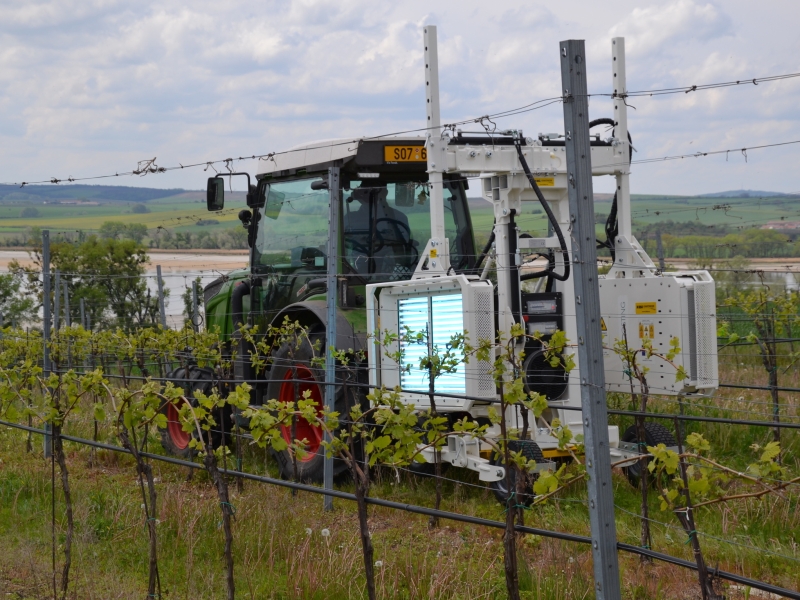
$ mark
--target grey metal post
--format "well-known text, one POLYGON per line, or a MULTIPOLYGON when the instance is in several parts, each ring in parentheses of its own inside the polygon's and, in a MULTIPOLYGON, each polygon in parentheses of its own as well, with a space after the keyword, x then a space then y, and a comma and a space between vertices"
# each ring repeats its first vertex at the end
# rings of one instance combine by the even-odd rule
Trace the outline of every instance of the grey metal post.
POLYGON ((609 447, 607 411, 605 388, 595 233, 591 157, 590 148, 585 44, 583 40, 568 40, 560 43, 564 120, 572 246, 572 258, 576 312, 583 426, 588 482, 588 494, 595 588, 595 597, 599 600, 619 600, 621 591, 620 585, 609 447))
POLYGON ((63 284, 64 308, 64 323, 67 328, 71 327, 70 302, 68 282, 64 281, 63 284))
MULTIPOLYGON (((52 315, 51 312, 51 299, 50 248, 49 230, 42 230, 42 263, 43 285, 43 375, 45 379, 49 377, 51 370, 49 345, 52 315)), ((52 437, 48 434, 43 435, 43 450, 45 458, 50 458, 52 454, 52 437)), ((49 423, 45 423, 44 426, 45 431, 50 432, 51 427, 49 423)))
MULTIPOLYGON (((79 302, 80 325, 85 331, 89 331, 89 328, 87 326, 86 314, 85 305, 85 299, 80 297, 79 302)), ((89 371, 89 362, 88 358, 84 358, 83 365, 84 371, 89 371)))
POLYGON ((661 230, 656 230, 657 254, 659 262, 659 267, 662 272, 665 270, 665 260, 661 234, 661 230))
POLYGON ((164 329, 168 328, 167 327, 165 307, 164 290, 162 274, 161 265, 157 265, 156 269, 157 271, 158 294, 158 298, 160 315, 161 324, 164 329))
MULTIPOLYGON (((69 294, 68 281, 63 281, 64 311, 64 324, 66 329, 71 328, 71 320, 70 311, 69 294)), ((71 341, 67 340, 67 368, 72 370, 71 353, 71 341)))
POLYGON ((192 280, 192 316, 191 314, 192 327, 195 332, 199 331, 199 319, 198 306, 197 283, 195 280, 192 280))
POLYGON ((57 268, 55 271, 55 280, 53 288, 53 329, 58 332, 60 325, 60 295, 61 291, 60 272, 57 268))
MULTIPOLYGON (((329 236, 327 252, 327 308, 325 396, 325 411, 335 411, 335 360, 331 349, 336 347, 336 320, 338 287, 337 282, 338 250, 339 198, 339 183, 340 169, 332 166, 329 170, 329 236)), ((326 456, 324 463, 323 483, 326 490, 333 490, 333 457, 326 456)), ((333 510, 333 496, 324 495, 324 510, 333 510)), ((325 440, 330 442, 330 436, 326 431, 325 440)))

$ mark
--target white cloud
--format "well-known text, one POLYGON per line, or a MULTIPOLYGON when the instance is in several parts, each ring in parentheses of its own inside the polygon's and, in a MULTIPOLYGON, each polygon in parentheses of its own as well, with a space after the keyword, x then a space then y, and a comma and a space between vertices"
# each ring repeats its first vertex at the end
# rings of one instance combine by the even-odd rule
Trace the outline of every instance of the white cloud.
POLYGON ((635 8, 631 14, 610 30, 611 37, 626 36, 626 48, 632 55, 641 56, 657 52, 674 52, 678 46, 689 41, 707 41, 729 33, 731 25, 729 17, 716 6, 709 3, 702 4, 689 0, 679 0, 642 8, 635 8))
MULTIPOLYGON (((118 0, 6 0, 0 25, 0 181, 87 175, 128 170, 140 159, 157 155, 163 165, 279 150, 314 139, 404 130, 424 125, 422 25, 438 23, 443 118, 445 122, 504 110, 560 93, 558 41, 571 38, 587 39, 590 90, 607 92, 611 85, 610 37, 626 35, 629 89, 645 89, 800 71, 800 41, 791 33, 793 0, 775 0, 774 10, 755 13, 745 0, 717 4, 690 0, 621 0, 610 5, 581 0, 556 5, 499 0, 489 4, 451 0, 386 3, 363 0, 270 0, 258 3, 231 0, 221 11, 219 3, 142 0, 135 4, 118 0)), ((796 102, 800 81, 786 81, 758 86, 632 101, 631 126, 639 157, 745 144, 800 136, 796 102)), ((705 168, 640 166, 633 177, 639 191, 665 192, 709 191, 728 184, 725 164, 705 168)), ((557 131, 563 127, 560 105, 503 119, 498 126, 523 128, 526 132, 557 131)), ((758 187, 791 190, 800 188, 786 153, 758 187)), ((136 180, 136 184, 201 187, 202 172, 183 171, 159 179, 136 180)), ((612 109, 607 99, 595 97, 590 106, 592 117, 609 116, 612 109)))

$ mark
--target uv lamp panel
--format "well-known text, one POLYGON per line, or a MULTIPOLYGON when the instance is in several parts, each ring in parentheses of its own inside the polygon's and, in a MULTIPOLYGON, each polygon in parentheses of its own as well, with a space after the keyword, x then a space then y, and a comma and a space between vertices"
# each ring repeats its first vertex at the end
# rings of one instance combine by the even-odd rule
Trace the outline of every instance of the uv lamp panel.
MULTIPOLYGON (((428 372, 420 367, 420 360, 427 356, 431 348, 440 353, 444 353, 452 337, 464 331, 463 295, 459 292, 452 294, 438 294, 427 296, 398 298, 397 303, 399 331, 422 332, 428 334, 418 341, 410 341, 399 342, 402 355, 400 366, 400 385, 403 390, 429 393, 430 381, 428 372)), ((443 373, 434 379, 434 393, 466 395, 466 369, 461 365, 452 373, 443 373)), ((453 358, 462 362, 464 358, 463 351, 451 350, 453 358)))
MULTIPOLYGON (((491 285, 486 282, 468 280, 464 275, 453 277, 369 285, 367 289, 368 322, 371 329, 383 336, 385 331, 399 332, 404 326, 418 332, 427 324, 432 332, 432 342, 442 350, 453 334, 467 331, 472 342, 493 336, 494 302, 491 285)), ((369 354, 370 385, 389 388, 402 387, 402 400, 423 408, 429 405, 429 382, 426 374, 418 370, 419 359, 428 352, 427 346, 407 345, 401 349, 399 341, 385 348, 377 342, 369 354), (396 361, 389 355, 403 349, 404 363, 412 368, 406 373, 402 372, 396 361)), ((476 396, 492 400, 497 394, 490 370, 490 361, 479 361, 474 357, 466 357, 455 374, 441 375, 435 382, 435 396, 439 410, 469 410, 476 396)))
POLYGON ((649 339, 655 354, 665 355, 670 352, 672 338, 677 337, 681 350, 670 363, 657 356, 647 357, 643 350, 637 354, 637 363, 647 369, 646 380, 650 393, 668 395, 696 393, 700 390, 707 391, 717 387, 716 322, 713 305, 708 299, 714 296, 714 281, 697 282, 690 277, 675 275, 666 275, 655 278, 615 279, 600 280, 600 293, 606 386, 609 391, 626 392, 641 392, 641 384, 632 378, 628 366, 613 349, 615 343, 627 339, 628 349, 640 349, 645 338, 649 339), (682 367, 689 378, 682 381, 676 381, 677 367, 682 367))

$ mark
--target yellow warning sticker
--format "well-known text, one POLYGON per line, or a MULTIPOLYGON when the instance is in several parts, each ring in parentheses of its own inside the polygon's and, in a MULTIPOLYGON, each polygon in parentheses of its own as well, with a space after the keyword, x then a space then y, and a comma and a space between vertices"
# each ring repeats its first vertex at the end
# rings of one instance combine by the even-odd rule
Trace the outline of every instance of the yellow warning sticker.
POLYGON ((637 302, 635 309, 636 314, 657 314, 657 302, 637 302))
POLYGON ((607 327, 605 321, 603 317, 601 317, 601 331, 607 331, 607 327))
POLYGON ((535 181, 538 186, 545 187, 555 187, 555 177, 534 177, 535 181))
POLYGON ((431 249, 429 254, 430 258, 437 258, 438 254, 438 253, 437 249, 431 249))

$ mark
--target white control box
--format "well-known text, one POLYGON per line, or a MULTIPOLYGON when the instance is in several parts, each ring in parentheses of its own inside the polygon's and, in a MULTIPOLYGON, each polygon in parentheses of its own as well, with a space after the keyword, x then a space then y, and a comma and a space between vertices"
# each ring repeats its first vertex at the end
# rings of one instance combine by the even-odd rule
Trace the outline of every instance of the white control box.
POLYGON ((637 364, 646 369, 646 383, 651 394, 672 395, 710 395, 718 386, 715 283, 707 271, 682 271, 654 277, 632 278, 611 278, 599 280, 606 387, 608 391, 641 393, 642 386, 632 373, 630 367, 614 349, 616 342, 627 339, 627 348, 638 351, 636 358, 637 364), (680 350, 670 362, 663 358, 671 351, 671 340, 677 336, 680 350), (648 358, 642 348, 645 338, 652 344, 653 355, 648 358), (676 382, 677 367, 683 368, 688 378, 676 382))

